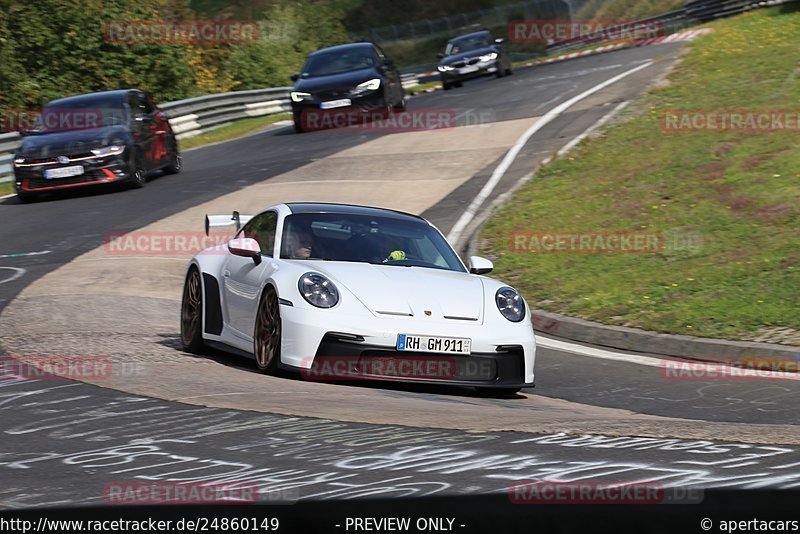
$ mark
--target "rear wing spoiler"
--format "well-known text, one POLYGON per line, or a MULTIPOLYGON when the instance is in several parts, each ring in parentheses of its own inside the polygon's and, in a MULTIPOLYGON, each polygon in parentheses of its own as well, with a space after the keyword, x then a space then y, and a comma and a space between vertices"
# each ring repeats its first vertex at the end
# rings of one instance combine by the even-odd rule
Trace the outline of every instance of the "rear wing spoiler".
POLYGON ((205 215, 205 232, 208 237, 211 228, 226 227, 235 227, 235 231, 238 232, 241 227, 252 219, 254 217, 247 215, 242 216, 238 211, 233 211, 232 215, 205 215))

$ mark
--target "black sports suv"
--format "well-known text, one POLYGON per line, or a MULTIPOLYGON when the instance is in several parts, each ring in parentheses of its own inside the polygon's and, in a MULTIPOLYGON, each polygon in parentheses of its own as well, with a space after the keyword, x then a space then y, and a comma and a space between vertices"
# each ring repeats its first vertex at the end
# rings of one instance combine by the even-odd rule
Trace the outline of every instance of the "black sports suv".
POLYGON ((512 61, 503 44, 504 39, 493 39, 489 31, 481 31, 460 36, 452 39, 448 42, 444 53, 439 55, 440 60, 437 69, 440 74, 443 89, 448 90, 454 87, 461 87, 463 81, 472 78, 494 74, 497 78, 512 74, 512 61))
POLYGON ((161 169, 170 175, 181 171, 181 159, 175 136, 166 116, 154 103, 150 95, 140 90, 130 89, 85 94, 51 101, 41 111, 32 129, 24 132, 21 144, 15 152, 13 164, 17 197, 24 202, 49 192, 108 183, 126 182, 136 187, 144 187, 149 172, 161 169))
POLYGON ((377 112, 388 112, 405 109, 405 97, 400 74, 393 61, 377 44, 366 42, 360 42, 325 48, 309 54, 300 74, 291 75, 295 85, 290 95, 295 128, 299 132, 317 129, 317 125, 326 122, 318 120, 331 113, 346 115, 361 114, 368 115, 377 112))

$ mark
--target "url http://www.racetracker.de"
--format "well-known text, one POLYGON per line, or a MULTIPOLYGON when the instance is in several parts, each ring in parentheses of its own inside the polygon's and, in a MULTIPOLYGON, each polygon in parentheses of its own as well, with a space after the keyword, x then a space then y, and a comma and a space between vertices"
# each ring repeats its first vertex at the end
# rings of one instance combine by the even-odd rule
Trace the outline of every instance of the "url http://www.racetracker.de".
POLYGON ((157 520, 150 518, 138 520, 121 519, 105 520, 57 520, 42 516, 36 521, 17 518, 0 518, 0 532, 18 532, 25 534, 32 532, 101 532, 115 531, 130 532, 164 532, 174 531, 178 532, 193 531, 197 532, 220 531, 276 532, 280 531, 280 522, 278 518, 261 516, 241 517, 197 517, 189 519, 185 518, 170 520, 157 520))

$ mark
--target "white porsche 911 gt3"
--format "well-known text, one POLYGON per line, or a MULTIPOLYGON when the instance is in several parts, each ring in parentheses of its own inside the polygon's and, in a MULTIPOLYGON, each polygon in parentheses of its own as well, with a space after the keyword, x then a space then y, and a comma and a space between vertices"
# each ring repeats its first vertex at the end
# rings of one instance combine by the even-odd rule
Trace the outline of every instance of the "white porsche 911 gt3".
POLYGON ((437 228, 421 217, 388 209, 325 203, 287 203, 271 207, 254 216, 207 216, 206 233, 211 227, 234 226, 236 233, 227 243, 203 250, 191 259, 185 280, 181 313, 181 336, 184 349, 198 354, 207 345, 253 357, 260 372, 273 373, 279 369, 299 371, 306 378, 398 380, 474 387, 505 395, 533 385, 536 342, 527 304, 516 290, 484 275, 493 269, 490 261, 473 255, 468 269, 437 228))

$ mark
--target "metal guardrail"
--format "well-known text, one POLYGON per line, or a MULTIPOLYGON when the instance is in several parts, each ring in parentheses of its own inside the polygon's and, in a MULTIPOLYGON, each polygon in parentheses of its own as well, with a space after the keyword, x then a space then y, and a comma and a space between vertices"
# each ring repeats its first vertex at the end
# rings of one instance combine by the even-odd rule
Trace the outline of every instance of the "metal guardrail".
POLYGON ((204 96, 165 103, 159 107, 167 113, 171 126, 179 139, 197 135, 210 128, 241 119, 256 117, 290 111, 291 107, 289 97, 290 87, 273 88, 233 92, 204 96))
POLYGON ((19 144, 20 135, 16 132, 12 132, 10 133, 0 134, 0 183, 12 181, 12 164, 13 154, 11 153, 19 144))

